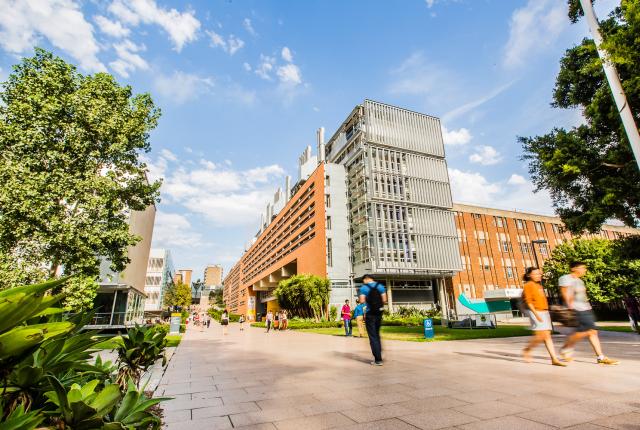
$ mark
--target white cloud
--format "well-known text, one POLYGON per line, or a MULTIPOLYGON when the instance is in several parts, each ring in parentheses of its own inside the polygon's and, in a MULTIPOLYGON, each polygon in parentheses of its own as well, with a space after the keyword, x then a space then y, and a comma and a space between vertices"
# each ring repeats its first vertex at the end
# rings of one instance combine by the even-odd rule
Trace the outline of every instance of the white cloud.
POLYGON ((479 173, 459 170, 454 168, 449 168, 449 174, 454 202, 473 204, 502 209, 553 215, 552 202, 550 196, 545 190, 535 193, 533 184, 519 175, 514 174, 506 181, 491 182, 479 173))
POLYGON ((145 50, 144 44, 139 46, 128 40, 126 40, 121 43, 117 43, 113 45, 115 51, 118 57, 119 58, 108 64, 113 70, 124 78, 128 78, 130 73, 138 69, 145 70, 149 68, 148 63, 137 53, 145 50))
POLYGON ((434 105, 444 100, 444 94, 448 92, 450 98, 455 93, 457 86, 452 83, 457 79, 454 74, 441 66, 427 61, 423 53, 419 51, 412 54, 398 67, 392 70, 391 73, 395 79, 390 86, 389 91, 393 94, 403 94, 427 96, 434 105))
POLYGON ((94 20, 100 29, 102 33, 115 38, 121 38, 129 36, 130 30, 122 25, 119 21, 113 21, 101 15, 94 16, 94 20))
POLYGON ((243 41, 232 34, 228 37, 226 41, 221 35, 211 30, 207 30, 205 33, 209 36, 210 40, 210 46, 215 48, 220 47, 223 51, 228 53, 231 55, 235 54, 236 52, 244 46, 244 41, 243 41))
POLYGON ((154 84, 155 88, 162 96, 179 104, 185 103, 187 101, 196 98, 204 93, 210 92, 214 84, 213 78, 207 77, 201 77, 197 75, 180 71, 176 71, 171 75, 159 75, 155 77, 154 84))
POLYGON ((514 80, 498 87, 489 92, 488 94, 484 95, 477 99, 466 103, 451 110, 447 112, 442 116, 442 120, 448 122, 475 109, 493 99, 512 86, 516 81, 514 80))
POLYGON ((250 64, 246 62, 244 62, 243 65, 244 70, 248 72, 251 72, 252 68, 250 64))
POLYGON ((509 39, 505 47, 503 62, 505 66, 512 68, 523 66, 532 54, 542 51, 554 44, 562 32, 570 25, 566 15, 566 2, 554 0, 529 0, 527 5, 514 11, 511 17, 509 39))
POLYGON ((293 62, 293 57, 291 52, 289 48, 285 46, 285 47, 282 48, 281 55, 284 61, 291 63, 293 62))
POLYGON ((279 67, 277 71, 277 74, 282 84, 295 86, 302 83, 302 79, 301 72, 298 66, 294 64, 286 64, 286 65, 279 67))
POLYGON ((432 8, 434 5, 436 1, 437 0, 426 0, 426 3, 428 8, 432 8))
POLYGON ((201 25, 199 21, 195 16, 195 12, 191 10, 180 12, 174 8, 168 9, 158 6, 154 0, 114 0, 108 8, 109 12, 123 21, 133 26, 139 25, 140 23, 157 25, 167 32, 174 45, 175 49, 180 53, 184 45, 197 39, 197 33, 201 25))
POLYGON ((444 144, 451 146, 464 145, 470 142, 472 138, 472 136, 469 130, 465 128, 461 128, 457 130, 448 130, 443 124, 442 128, 442 132, 444 144))
POLYGON ((510 178, 508 179, 507 183, 511 185, 525 185, 529 182, 522 176, 517 174, 512 174, 510 178))
POLYGON ((67 53, 77 61, 83 69, 94 72, 99 71, 106 71, 106 67, 96 58, 100 48, 94 37, 93 27, 84 17, 79 5, 74 0, 34 0, 30 1, 18 0, 4 0, 0 7, 0 45, 9 52, 16 54, 23 54, 39 43, 39 38, 44 37, 54 46, 67 53))
POLYGON ((257 34, 254 28, 253 28, 251 20, 249 18, 245 18, 243 21, 243 26, 247 32, 253 36, 256 36, 257 34))
MULTIPOLYGON (((177 159, 170 160, 162 152, 156 159, 148 164, 153 169, 159 169, 164 178, 161 194, 164 202, 202 216, 217 227, 246 226, 253 226, 267 202, 272 196, 275 189, 284 176, 284 170, 278 165, 260 166, 244 170, 236 170, 227 162, 219 164, 203 159, 187 170, 183 168, 185 161, 177 159)), ((159 172, 153 172, 149 175, 154 178, 160 176, 159 172)), ((174 224, 183 221, 174 217, 174 224)))
POLYGON ((267 80, 271 80, 271 73, 274 67, 275 61, 276 61, 274 57, 266 56, 261 54, 260 59, 260 64, 255 67, 255 73, 263 79, 267 80))
POLYGON ((473 153, 469 158, 469 162, 485 165, 493 165, 499 163, 502 159, 502 157, 498 151, 493 147, 484 145, 485 146, 480 146, 478 152, 473 153))
POLYGON ((159 210, 156 214, 153 233, 153 246, 160 248, 186 248, 190 249, 203 246, 204 242, 202 235, 194 230, 189 220, 183 215, 175 213, 169 213, 159 210))

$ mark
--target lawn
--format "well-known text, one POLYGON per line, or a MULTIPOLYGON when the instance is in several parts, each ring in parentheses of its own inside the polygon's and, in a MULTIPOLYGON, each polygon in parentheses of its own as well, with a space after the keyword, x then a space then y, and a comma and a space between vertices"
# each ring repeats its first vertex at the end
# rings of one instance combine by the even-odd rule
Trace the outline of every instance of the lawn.
MULTIPOLYGON (((117 347, 117 340, 120 339, 120 336, 116 336, 107 339, 100 343, 95 346, 96 349, 107 350, 111 350, 117 347)), ((181 335, 166 335, 167 342, 167 347, 174 347, 178 346, 181 341, 181 335)))
POLYGON ((629 325, 624 325, 626 326, 597 326, 598 330, 610 331, 621 332, 629 333, 633 333, 633 331, 629 325))
MULTIPOLYGON (((469 339, 492 338, 510 337, 517 336, 526 336, 531 333, 526 326, 508 326, 500 326, 496 329, 452 329, 435 325, 435 337, 432 339, 424 339, 423 327, 382 326, 381 331, 381 335, 383 339, 395 340, 414 341, 419 342, 461 340, 469 339)), ((315 329, 303 329, 297 331, 321 334, 339 336, 344 336, 344 329, 340 328, 319 328, 315 329)))

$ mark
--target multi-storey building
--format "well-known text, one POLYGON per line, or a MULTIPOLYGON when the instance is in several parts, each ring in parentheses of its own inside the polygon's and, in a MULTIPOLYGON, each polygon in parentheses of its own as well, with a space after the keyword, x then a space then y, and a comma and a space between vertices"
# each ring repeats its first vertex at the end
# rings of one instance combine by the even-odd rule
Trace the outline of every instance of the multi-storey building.
POLYGON ((279 281, 297 273, 308 273, 329 277, 332 286, 331 303, 336 304, 354 296, 357 279, 368 272, 387 285, 391 304, 432 306, 444 288, 444 280, 460 269, 452 204, 440 125, 437 118, 367 100, 356 107, 325 146, 322 128, 318 132, 318 152, 314 157, 309 146, 299 159, 299 181, 291 188, 287 179, 284 193, 279 189, 263 215, 260 230, 224 281, 224 298, 232 312, 263 313, 270 305, 277 306, 271 293, 279 281))
POLYGON ((191 286, 192 270, 193 269, 180 269, 175 273, 174 277, 174 281, 177 283, 183 283, 183 284, 191 286))
POLYGON ((222 284, 223 270, 222 266, 218 265, 208 265, 204 270, 203 283, 208 287, 212 287, 221 286, 222 284))
POLYGON ((173 283, 173 274, 175 270, 173 264, 170 251, 167 249, 152 249, 148 261, 145 285, 145 292, 147 295, 147 299, 145 303, 145 311, 159 311, 164 309, 163 303, 165 294, 168 289, 173 283))
MULTIPOLYGON (((450 298, 458 298, 461 294, 472 301, 480 299, 493 302, 501 301, 508 302, 520 296, 523 285, 522 275, 527 267, 540 267, 557 245, 573 238, 570 232, 566 230, 558 217, 540 215, 460 204, 454 204, 455 217, 462 270, 451 279, 450 289, 451 293, 450 298)), ((622 236, 640 233, 637 229, 612 225, 604 225, 598 234, 584 234, 580 237, 615 239, 622 236)), ((515 307, 515 303, 505 303, 503 309, 509 311, 515 307)), ((458 312, 467 312, 463 305, 458 300, 457 307, 458 312)))

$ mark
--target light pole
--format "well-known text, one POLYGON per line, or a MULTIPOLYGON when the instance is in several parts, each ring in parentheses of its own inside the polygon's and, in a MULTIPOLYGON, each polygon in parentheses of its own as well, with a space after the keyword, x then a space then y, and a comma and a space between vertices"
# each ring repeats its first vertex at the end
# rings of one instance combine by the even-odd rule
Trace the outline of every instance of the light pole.
POLYGON ((535 240, 531 241, 531 245, 533 250, 534 257, 536 264, 536 268, 540 268, 540 266, 538 258, 535 247, 535 244, 546 244, 547 242, 547 240, 541 239, 537 239, 539 240, 535 240))

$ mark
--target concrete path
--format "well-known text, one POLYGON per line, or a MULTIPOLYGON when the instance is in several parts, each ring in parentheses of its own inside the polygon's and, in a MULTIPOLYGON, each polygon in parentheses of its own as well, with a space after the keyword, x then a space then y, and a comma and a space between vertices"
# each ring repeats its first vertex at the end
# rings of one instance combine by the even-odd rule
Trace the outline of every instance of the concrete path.
MULTIPOLYGON (((192 329, 185 334, 155 394, 175 397, 164 404, 166 429, 249 429, 310 430, 336 428, 353 430, 370 429, 504 429, 531 430, 559 428, 584 429, 640 429, 640 335, 601 332, 605 353, 623 361, 619 366, 605 367, 597 365, 586 343, 580 346, 575 361, 566 368, 551 367, 542 347, 536 351, 534 364, 523 363, 519 354, 527 338, 494 339, 428 343, 389 341, 383 343, 385 366, 369 366, 371 357, 367 339, 350 338, 294 332, 274 332, 266 334, 263 329, 247 328, 241 333, 236 323, 224 337, 218 324, 202 332, 192 329)), ((555 340, 559 347, 562 337, 555 340)))

